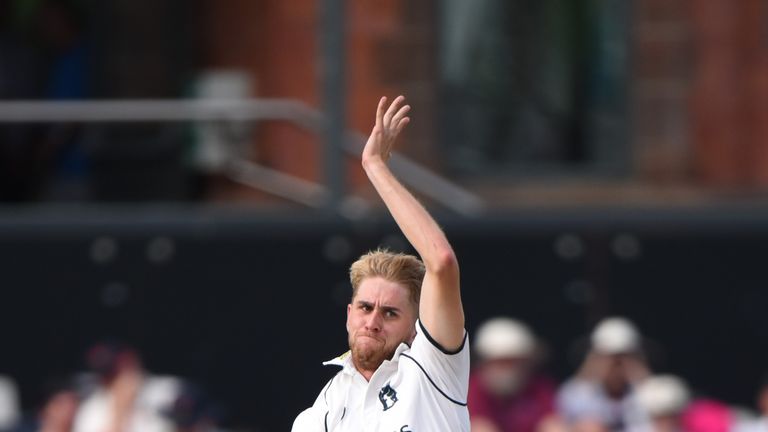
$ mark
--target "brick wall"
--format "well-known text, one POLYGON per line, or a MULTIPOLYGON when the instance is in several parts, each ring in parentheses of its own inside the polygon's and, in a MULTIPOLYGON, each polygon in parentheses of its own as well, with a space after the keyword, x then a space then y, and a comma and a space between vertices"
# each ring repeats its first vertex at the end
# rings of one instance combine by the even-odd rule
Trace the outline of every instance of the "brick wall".
MULTIPOLYGON (((671 184, 732 189, 768 187, 768 10, 768 5, 762 0, 643 0, 633 3, 631 104, 633 153, 636 178, 640 184, 671 184)), ((347 2, 347 127, 366 133, 370 130, 373 110, 380 95, 407 94, 414 108, 414 122, 406 133, 404 150, 418 160, 440 168, 440 148, 435 138, 438 95, 435 69, 438 8, 436 1, 413 3, 396 1, 347 2)), ((318 2, 310 1, 231 0, 227 2, 206 1, 208 66, 246 68, 254 78, 258 96, 296 98, 318 108, 321 104, 318 34, 319 19, 318 2)), ((254 144, 259 162, 309 180, 322 180, 322 139, 283 124, 261 123, 254 144)), ((347 175, 351 190, 366 191, 368 187, 356 161, 349 160, 347 175)))
POLYGON ((691 10, 695 48, 692 82, 691 117, 691 137, 694 143, 693 164, 697 178, 710 185, 751 188, 768 186, 768 56, 768 5, 759 0, 745 0, 736 2, 724 0, 691 1, 691 10))
POLYGON ((633 47, 633 79, 631 84, 633 109, 633 129, 632 134, 635 153, 634 166, 642 179, 653 182, 685 182, 688 170, 690 146, 687 134, 688 123, 686 116, 690 62, 690 39, 687 15, 681 0, 646 0, 635 3, 632 35, 633 47))
MULTIPOLYGON (((318 29, 320 24, 319 2, 308 0, 276 1, 231 0, 224 3, 210 0, 206 3, 206 35, 207 67, 246 69, 255 81, 256 96, 299 99, 316 108, 322 108, 322 89, 318 29)), ((429 26, 434 22, 412 18, 432 15, 423 11, 424 7, 412 6, 401 0, 347 3, 347 76, 347 127, 367 134, 370 130, 378 98, 382 95, 394 96, 400 93, 408 94, 420 119, 408 134, 408 152, 426 157, 432 131, 432 98, 437 93, 423 84, 429 82, 432 32, 429 26)), ((287 124, 265 122, 259 124, 254 143, 258 162, 308 180, 323 181, 322 137, 314 136, 287 124)), ((371 192, 357 161, 349 159, 347 167, 348 189, 371 192)), ((242 189, 243 198, 267 198, 260 193, 242 189)))

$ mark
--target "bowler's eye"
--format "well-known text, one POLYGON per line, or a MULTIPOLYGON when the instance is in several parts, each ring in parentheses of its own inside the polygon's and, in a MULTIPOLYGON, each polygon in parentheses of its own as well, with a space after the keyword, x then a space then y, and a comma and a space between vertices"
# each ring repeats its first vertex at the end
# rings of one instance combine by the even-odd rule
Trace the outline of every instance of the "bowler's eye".
POLYGON ((373 310, 373 307, 369 304, 361 303, 360 305, 360 309, 366 312, 369 312, 373 310))
POLYGON ((397 317, 398 316, 397 312, 396 312, 392 310, 387 310, 385 313, 386 317, 391 318, 397 317))

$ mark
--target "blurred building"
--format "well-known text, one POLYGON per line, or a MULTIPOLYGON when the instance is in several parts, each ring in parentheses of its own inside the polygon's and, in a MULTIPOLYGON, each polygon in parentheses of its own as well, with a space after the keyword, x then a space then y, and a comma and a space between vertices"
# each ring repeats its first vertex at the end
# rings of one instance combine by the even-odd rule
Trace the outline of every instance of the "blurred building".
MULTIPOLYGON (((449 0, 412 3, 394 0, 373 5, 348 2, 346 9, 346 123, 348 128, 366 133, 370 126, 369 114, 380 94, 408 94, 416 117, 404 152, 439 172, 449 174, 496 205, 607 203, 615 202, 698 203, 764 190, 766 184, 768 104, 768 54, 765 43, 766 10, 760 0, 699 2, 648 0, 638 2, 485 0, 469 5, 449 0)), ((252 74, 257 96, 295 98, 321 108, 322 62, 317 62, 323 13, 323 2, 232 2, 207 4, 209 67, 244 68, 252 74)), ((256 137, 257 157, 266 164, 308 179, 322 180, 321 141, 288 125, 265 124, 256 137)), ((351 190, 364 189, 358 169, 347 170, 351 190)))
MULTIPOLYGON (((241 97, 286 98, 325 112, 335 96, 346 117, 337 124, 365 135, 370 127, 370 115, 380 95, 407 94, 414 109, 404 152, 416 161, 465 186, 495 206, 569 204, 705 202, 763 190, 766 186, 768 93, 764 3, 758 0, 697 2, 653 0, 635 2, 543 0, 483 0, 469 5, 457 0, 410 2, 399 0, 371 3, 298 0, 287 2, 265 0, 124 2, 97 3, 75 0, 9 1, 5 42, 24 40, 47 53, 62 40, 62 21, 43 13, 50 3, 79 11, 71 24, 85 40, 88 81, 74 93, 48 93, 93 98, 176 98, 194 95, 195 82, 212 71, 236 71, 249 79, 241 97), (338 95, 329 95, 325 84, 335 64, 344 64, 338 95), (342 37, 342 50, 327 50, 328 37, 342 37)), ((175 124, 142 124, 126 129, 115 125, 88 130, 86 138, 95 200, 183 200, 204 197, 216 200, 274 200, 271 194, 214 177, 202 179, 189 162, 193 136, 175 124)), ((262 121, 251 130, 249 159, 267 168, 321 184, 327 180, 324 135, 284 121, 262 121)), ((370 194, 353 158, 346 158, 341 187, 350 193, 370 194)), ((41 93, 18 94, 5 97, 41 97, 41 93)), ((44 165, 50 157, 34 166, 38 174, 44 165)))

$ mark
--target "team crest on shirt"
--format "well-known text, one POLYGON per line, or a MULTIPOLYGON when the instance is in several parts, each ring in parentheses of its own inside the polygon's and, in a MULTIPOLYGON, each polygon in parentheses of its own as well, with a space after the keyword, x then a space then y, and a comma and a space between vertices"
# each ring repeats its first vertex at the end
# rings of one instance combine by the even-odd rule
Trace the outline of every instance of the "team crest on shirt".
POLYGON ((396 390, 389 385, 391 384, 387 384, 380 390, 379 395, 379 399, 383 406, 383 411, 386 411, 394 406, 394 404, 398 401, 397 394, 396 390))

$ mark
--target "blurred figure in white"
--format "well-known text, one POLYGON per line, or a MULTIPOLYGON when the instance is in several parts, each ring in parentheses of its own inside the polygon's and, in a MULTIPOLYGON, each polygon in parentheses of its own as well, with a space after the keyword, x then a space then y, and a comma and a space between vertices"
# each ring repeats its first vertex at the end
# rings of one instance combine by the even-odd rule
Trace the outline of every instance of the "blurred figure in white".
POLYGON ((594 432, 625 431, 630 425, 640 423, 643 418, 635 397, 634 386, 650 374, 641 347, 641 335, 633 324, 627 319, 615 317, 605 319, 598 324, 591 335, 591 347, 578 373, 561 387, 557 397, 557 409, 563 420, 576 432, 594 432))
POLYGON ((113 343, 103 343, 95 346, 89 351, 87 358, 89 366, 96 374, 98 378, 95 388, 84 398, 76 417, 73 432, 171 432, 175 430, 173 423, 166 415, 177 397, 180 387, 180 380, 173 377, 152 377, 144 370, 138 352, 128 347, 113 343))
POLYGON ((634 425, 630 429, 634 432, 682 432, 686 430, 683 419, 684 413, 690 402, 691 398, 687 385, 678 377, 670 375, 659 375, 650 377, 641 382, 636 389, 636 397, 638 405, 646 418, 644 422, 634 425))
POLYGON ((484 323, 478 330, 475 345, 475 352, 478 361, 470 377, 468 403, 472 432, 535 432, 544 421, 553 416, 556 386, 553 381, 539 372, 541 353, 537 339, 526 325, 516 320, 507 318, 494 318, 484 323))
POLYGON ((5 431, 10 430, 16 425, 20 418, 19 399, 17 387, 15 383, 10 377, 0 376, 0 431, 5 431))

